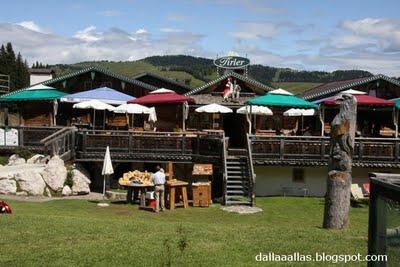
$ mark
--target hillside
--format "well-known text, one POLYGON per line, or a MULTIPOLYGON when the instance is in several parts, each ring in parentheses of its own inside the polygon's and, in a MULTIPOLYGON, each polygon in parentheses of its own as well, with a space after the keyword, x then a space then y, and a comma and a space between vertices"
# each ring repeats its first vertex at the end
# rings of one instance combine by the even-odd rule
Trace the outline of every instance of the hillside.
MULTIPOLYGON (((172 56, 154 56, 136 61, 115 62, 107 61, 83 62, 69 65, 63 64, 59 64, 51 66, 56 72, 57 76, 71 71, 75 71, 90 66, 96 65, 125 75, 131 77, 144 72, 153 72, 161 75, 190 85, 193 87, 198 87, 218 77, 216 68, 213 64, 213 60, 211 59, 180 55, 172 56)), ((249 75, 253 78, 265 84, 275 87, 280 87, 288 90, 294 93, 298 93, 323 83, 342 80, 373 76, 370 72, 359 70, 340 70, 332 72, 312 71, 299 71, 287 68, 281 68, 259 65, 250 65, 249 70, 249 75)))

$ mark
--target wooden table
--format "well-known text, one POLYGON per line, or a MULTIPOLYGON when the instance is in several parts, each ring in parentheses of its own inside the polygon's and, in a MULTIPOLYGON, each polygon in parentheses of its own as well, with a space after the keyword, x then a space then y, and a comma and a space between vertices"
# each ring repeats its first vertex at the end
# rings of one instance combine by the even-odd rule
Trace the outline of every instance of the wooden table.
POLYGON ((173 210, 176 207, 181 206, 185 208, 189 207, 188 206, 188 204, 187 189, 188 183, 183 181, 175 181, 177 182, 168 183, 167 181, 166 186, 169 198, 169 209, 173 210), (176 195, 178 192, 178 201, 176 204, 176 195), (182 197, 182 201, 180 201, 179 197, 182 197))
POLYGON ((125 185, 120 184, 126 189, 127 189, 127 202, 128 204, 132 204, 134 203, 134 199, 136 199, 140 191, 140 207, 146 207, 146 193, 148 189, 152 189, 151 190, 155 187, 154 186, 153 184, 132 184, 128 185, 124 184, 125 185))

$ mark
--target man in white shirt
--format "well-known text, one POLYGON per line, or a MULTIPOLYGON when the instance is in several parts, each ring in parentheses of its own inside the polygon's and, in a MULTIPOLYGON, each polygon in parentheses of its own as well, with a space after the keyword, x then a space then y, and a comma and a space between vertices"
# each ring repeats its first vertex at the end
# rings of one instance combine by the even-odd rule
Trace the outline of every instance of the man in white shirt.
POLYGON ((161 207, 161 211, 164 211, 165 205, 164 193, 165 191, 165 182, 166 182, 165 178, 165 174, 163 170, 162 170, 160 166, 155 167, 157 171, 153 176, 153 182, 155 186, 155 194, 156 208, 155 212, 159 212, 160 210, 160 205, 161 207))

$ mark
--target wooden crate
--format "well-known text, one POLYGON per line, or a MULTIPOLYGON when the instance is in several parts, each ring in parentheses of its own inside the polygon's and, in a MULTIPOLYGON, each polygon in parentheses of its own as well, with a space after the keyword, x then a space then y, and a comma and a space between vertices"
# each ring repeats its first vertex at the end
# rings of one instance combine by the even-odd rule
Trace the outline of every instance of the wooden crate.
POLYGON ((196 207, 209 207, 211 203, 211 184, 203 184, 199 185, 192 185, 193 199, 193 206, 196 207))

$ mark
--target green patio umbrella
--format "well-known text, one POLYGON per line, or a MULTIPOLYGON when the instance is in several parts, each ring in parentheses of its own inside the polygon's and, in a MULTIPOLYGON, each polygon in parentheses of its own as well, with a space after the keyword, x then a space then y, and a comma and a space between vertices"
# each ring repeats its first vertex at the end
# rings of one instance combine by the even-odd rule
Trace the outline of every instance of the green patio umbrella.
POLYGON ((246 102, 247 105, 255 105, 273 107, 298 108, 303 108, 307 109, 312 108, 317 108, 317 105, 295 96, 289 92, 282 89, 278 89, 270 92, 263 96, 257 97, 251 99, 246 102))
POLYGON ((35 85, 37 86, 30 87, 6 94, 0 97, 0 102, 6 102, 29 101, 36 101, 57 100, 61 98, 63 96, 67 95, 67 94, 61 91, 59 91, 54 88, 43 85, 35 85))
MULTIPOLYGON (((263 96, 256 97, 251 99, 245 103, 250 106, 250 116, 252 112, 252 107, 253 105, 259 106, 275 107, 290 108, 315 109, 319 106, 315 104, 307 101, 301 98, 295 96, 291 93, 285 90, 281 89, 277 89, 267 93, 263 96)), ((249 132, 251 135, 251 125, 249 128, 249 132)))

